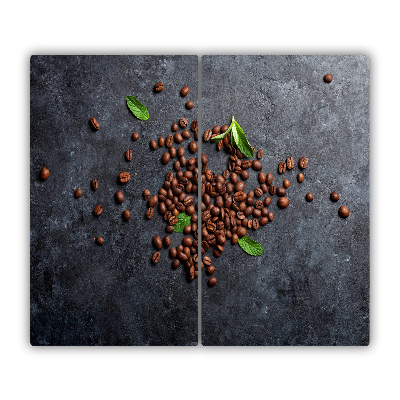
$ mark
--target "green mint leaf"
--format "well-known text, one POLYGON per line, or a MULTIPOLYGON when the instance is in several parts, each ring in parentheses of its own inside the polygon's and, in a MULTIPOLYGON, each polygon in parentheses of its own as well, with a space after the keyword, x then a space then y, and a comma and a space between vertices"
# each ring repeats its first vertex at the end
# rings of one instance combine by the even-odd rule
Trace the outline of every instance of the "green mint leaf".
POLYGON ((231 133, 232 128, 234 124, 234 122, 233 120, 230 126, 227 131, 222 134, 219 135, 212 138, 212 139, 214 142, 218 142, 224 138, 230 131, 231 133))
POLYGON ((236 144, 245 157, 249 157, 252 158, 253 156, 253 150, 247 139, 247 138, 243 130, 237 122, 235 120, 235 124, 233 128, 232 127, 232 132, 234 132, 234 139, 236 144))
POLYGON ((243 250, 247 253, 254 256, 259 256, 263 254, 263 249, 261 245, 247 236, 244 236, 238 240, 238 243, 243 250))
POLYGON ((135 116, 139 119, 143 121, 146 121, 149 117, 149 113, 146 107, 135 98, 136 97, 130 96, 126 96, 127 105, 128 107, 135 116))
POLYGON ((177 217, 178 221, 174 226, 174 231, 179 233, 183 232, 183 231, 186 226, 191 224, 191 216, 190 216, 185 213, 179 213, 177 217))

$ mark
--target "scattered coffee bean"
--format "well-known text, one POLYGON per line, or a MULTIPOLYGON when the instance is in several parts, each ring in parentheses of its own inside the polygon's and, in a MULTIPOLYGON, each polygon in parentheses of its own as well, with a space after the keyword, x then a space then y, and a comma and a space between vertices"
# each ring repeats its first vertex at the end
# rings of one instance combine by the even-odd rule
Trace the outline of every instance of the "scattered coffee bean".
POLYGON ((163 82, 159 82, 155 84, 154 89, 155 92, 160 92, 164 89, 164 85, 163 82))
POLYGON ((115 199, 118 204, 121 204, 124 200, 124 196, 122 192, 123 191, 117 191, 115 194, 115 199))
POLYGON ((264 206, 267 207, 271 204, 271 199, 268 195, 264 200, 264 206))
POLYGON ((164 152, 162 157, 161 160, 162 164, 164 165, 168 164, 168 161, 169 163, 171 157, 169 152, 164 152))
POLYGON ((280 187, 276 188, 276 194, 278 197, 282 197, 286 196, 286 189, 283 187, 280 187))
POLYGON ((191 134, 189 130, 184 130, 183 132, 182 130, 182 135, 183 139, 189 139, 191 135, 191 134))
POLYGON ((89 120, 91 127, 95 130, 99 130, 100 126, 97 120, 93 117, 89 120))
POLYGON ((190 153, 195 154, 193 153, 197 153, 198 149, 198 146, 196 142, 195 141, 191 141, 189 144, 189 149, 190 153))
POLYGON ((156 235, 158 236, 154 236, 152 241, 153 245, 156 250, 160 250, 162 248, 163 244, 162 240, 161 240, 160 236, 156 235))
POLYGON ((133 156, 132 150, 128 149, 125 154, 126 160, 131 161, 133 156))
POLYGON ((269 172, 266 176, 266 180, 265 182, 267 186, 270 186, 272 184, 273 180, 273 175, 270 173, 269 172))
POLYGON ((94 210, 94 214, 97 216, 101 215, 101 214, 103 211, 103 207, 101 205, 97 205, 94 210))
POLYGON ((155 264, 159 262, 161 258, 161 256, 159 252, 155 252, 152 257, 152 262, 155 264))
POLYGON ((157 148, 157 142, 154 140, 150 140, 149 145, 150 149, 152 150, 156 150, 157 148))
POLYGON ((146 217, 147 219, 151 219, 153 217, 154 213, 154 209, 153 207, 149 207, 146 212, 146 217))
POLYGON ((300 172, 297 176, 297 179, 299 183, 302 183, 304 180, 304 175, 301 173, 300 172))
POLYGON ((219 125, 217 125, 213 127, 212 132, 214 135, 219 135, 220 133, 220 129, 221 129, 219 125))
POLYGON ((260 148, 257 152, 257 158, 260 159, 263 157, 263 150, 261 149, 260 148))
POLYGON ((279 174, 283 174, 286 170, 286 164, 285 162, 281 162, 278 167, 278 170, 279 174))
POLYGON ((286 197, 280 197, 277 204, 278 204, 278 207, 282 209, 288 207, 289 203, 289 199, 286 197))
POLYGON ((79 198, 81 197, 83 193, 81 189, 79 188, 75 190, 74 194, 75 198, 79 198))
POLYGON ((191 130, 194 132, 198 132, 198 120, 194 120, 191 125, 191 130))
POLYGON ((104 238, 100 236, 98 237, 96 237, 95 241, 97 245, 98 245, 102 246, 104 243, 104 238))
POLYGON ((180 265, 180 261, 177 259, 175 259, 173 260, 171 265, 173 269, 177 269, 180 265))
POLYGON ((212 275, 215 271, 215 267, 212 265, 211 265, 207 267, 206 272, 208 275, 212 275))
POLYGON ((288 179, 285 179, 283 182, 283 186, 286 190, 288 188, 290 184, 288 179))
POLYGON ((301 169, 305 169, 308 165, 308 158, 307 158, 303 156, 302 156, 299 161, 299 166, 301 169))
POLYGON ((165 143, 165 141, 164 137, 159 137, 158 141, 158 145, 159 147, 163 147, 165 143))
POLYGON ((189 93, 189 88, 186 86, 185 86, 181 89, 180 94, 183 98, 184 97, 188 95, 189 93))
POLYGON ((122 183, 128 183, 126 182, 130 181, 130 177, 131 178, 129 173, 127 172, 121 172, 119 175, 119 181, 122 183))
POLYGON ((93 190, 97 190, 98 188, 98 182, 95 178, 91 180, 91 187, 93 190))
POLYGON ((252 168, 256 171, 261 171, 262 167, 262 163, 258 160, 253 160, 252 163, 252 168))
POLYGON ((349 209, 345 206, 341 206, 339 209, 339 216, 342 218, 347 218, 349 215, 349 209))
POLYGON ((218 280, 214 277, 211 277, 210 279, 209 277, 208 284, 211 288, 212 287, 216 285, 217 281, 218 280))
POLYGON ((143 191, 143 196, 144 200, 147 200, 150 196, 151 193, 150 190, 146 189, 143 191))
POLYGON ((137 141, 139 138, 139 134, 136 132, 134 132, 131 137, 132 141, 137 141))
POLYGON ((182 128, 186 128, 188 125, 188 121, 184 118, 182 117, 181 119, 180 117, 179 124, 182 128))
POLYGON ((271 185, 269 189, 269 191, 272 196, 276 194, 276 187, 273 185, 271 185))
POLYGON ((339 194, 336 192, 332 192, 330 195, 330 200, 333 202, 337 202, 339 199, 339 194))
POLYGON ((225 124, 226 125, 224 125, 220 128, 220 132, 221 134, 226 132, 229 128, 229 126, 225 124))
POLYGON ((46 180, 48 179, 50 174, 49 170, 45 167, 44 166, 41 170, 40 175, 41 180, 45 181, 46 180))
POLYGON ((294 163, 295 165, 294 158, 292 157, 288 157, 286 161, 286 166, 288 170, 290 170, 294 168, 294 163))
POLYGON ((179 127, 177 123, 173 123, 171 127, 171 130, 174 132, 178 131, 179 127))
POLYGON ((307 193, 305 199, 306 197, 306 201, 309 202, 313 201, 313 197, 314 198, 312 193, 307 193))
POLYGON ((188 101, 185 105, 186 109, 190 110, 192 109, 194 105, 193 101, 188 101))
POLYGON ((332 75, 331 74, 327 74, 324 76, 324 80, 326 83, 330 83, 333 79, 332 75))

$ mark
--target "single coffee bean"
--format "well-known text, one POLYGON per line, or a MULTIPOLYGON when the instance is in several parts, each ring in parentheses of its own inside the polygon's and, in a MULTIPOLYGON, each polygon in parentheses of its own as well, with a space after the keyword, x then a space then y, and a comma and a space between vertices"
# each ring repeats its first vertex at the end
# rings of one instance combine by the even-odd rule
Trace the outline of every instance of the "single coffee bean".
POLYGON ((165 141, 164 137, 159 137, 158 142, 159 147, 163 147, 165 143, 165 141))
POLYGON ((174 141, 179 144, 183 141, 183 139, 182 135, 178 132, 176 133, 175 133, 174 137, 174 141))
POLYGON ((168 235, 164 237, 163 241, 163 245, 166 249, 167 248, 171 245, 172 242, 171 239, 172 238, 168 235))
POLYGON ((156 235, 158 236, 154 236, 152 241, 153 245, 156 250, 160 250, 161 249, 163 244, 161 239, 160 236, 156 235))
POLYGON ((205 142, 209 141, 212 135, 212 133, 211 129, 208 129, 204 132, 203 137, 203 141, 205 142))
POLYGON ((283 182, 283 186, 286 190, 288 188, 290 184, 288 179, 285 179, 283 182))
POLYGON ((276 194, 276 187, 273 185, 271 185, 269 189, 269 191, 272 196, 276 194))
POLYGON ((171 157, 169 152, 164 152, 164 153, 161 159, 162 164, 165 165, 169 162, 171 157))
POLYGON ((177 269, 180 265, 180 261, 178 259, 174 259, 171 264, 171 266, 173 269, 177 269))
POLYGON ((211 277, 210 279, 209 277, 208 284, 211 288, 212 287, 216 285, 217 281, 218 280, 214 277, 211 277))
POLYGON ((286 170, 286 164, 285 162, 281 162, 278 167, 278 171, 280 175, 281 174, 285 172, 286 170))
POLYGON ((131 137, 132 141, 137 141, 139 138, 139 134, 136 132, 134 132, 131 137))
POLYGON ((254 207, 253 212, 252 214, 254 218, 260 218, 262 215, 261 210, 256 208, 255 209, 254 207))
POLYGON ((277 204, 278 204, 278 207, 283 209, 284 208, 288 207, 289 203, 289 199, 286 197, 280 197, 277 204))
POLYGON ((171 130, 174 132, 178 131, 179 127, 177 123, 173 123, 171 127, 171 130))
POLYGON ((270 173, 269 172, 266 176, 266 185, 270 186, 272 184, 273 180, 273 175, 270 173))
POLYGON ((326 83, 330 83, 333 79, 332 75, 331 74, 327 74, 324 76, 324 80, 326 83))
POLYGON ((237 233, 233 233, 232 236, 231 240, 231 244, 234 245, 238 243, 238 241, 239 237, 237 233))
POLYGON ((347 218, 349 215, 349 209, 345 206, 341 206, 339 209, 339 216, 342 218, 347 218))
POLYGON ((339 194, 336 192, 332 192, 330 195, 330 200, 333 202, 337 202, 339 199, 339 194))
POLYGON ((302 183, 304 180, 304 175, 301 173, 300 172, 297 176, 297 179, 299 183, 302 183))
POLYGON ((286 166, 288 170, 290 170, 294 168, 294 158, 292 157, 288 157, 286 161, 286 166))
POLYGON ((253 160, 252 163, 252 168, 256 171, 261 171, 262 167, 262 163, 258 160, 253 160))
POLYGON ((212 275, 215 271, 215 267, 211 265, 207 267, 206 272, 208 275, 212 275))
POLYGON ((248 171, 246 170, 242 170, 242 172, 240 174, 241 179, 245 181, 245 180, 249 179, 249 175, 250 176, 248 171))
POLYGON ((79 198, 81 197, 83 193, 81 189, 79 188, 75 190, 74 194, 75 198, 79 198))
POLYGON ((98 181, 96 179, 92 179, 91 182, 91 186, 93 190, 97 190, 98 188, 98 181))
POLYGON ((286 189, 283 187, 280 187, 276 188, 276 194, 278 197, 282 197, 286 196, 286 189))
POLYGON ((259 222, 259 225, 262 226, 266 225, 268 222, 268 218, 269 217, 265 216, 261 218, 259 222))
POLYGON ((307 199, 305 200, 309 202, 313 201, 313 194, 311 193, 307 193, 305 197, 307 199))
POLYGON ((189 88, 186 86, 185 86, 181 89, 180 94, 183 98, 184 97, 188 95, 189 93, 189 88))
POLYGON ((203 263, 207 266, 211 265, 211 260, 208 256, 204 256, 203 259, 203 263))
POLYGON ((220 131, 220 129, 221 129, 219 125, 217 125, 213 127, 212 132, 214 135, 219 135, 220 131))
POLYGON ((263 157, 263 150, 261 149, 260 148, 257 152, 257 158, 260 159, 263 157))
POLYGON ((259 187, 257 187, 254 192, 256 197, 261 197, 263 194, 263 192, 261 188, 259 187))
POLYGON ((172 146, 168 149, 170 150, 168 151, 170 155, 171 159, 176 157, 177 153, 176 148, 172 146))
POLYGON ((187 101, 185 105, 186 109, 190 110, 192 109, 194 105, 193 101, 187 101))
POLYGON ((189 144, 189 151, 193 154, 197 152, 198 150, 198 146, 196 142, 195 141, 191 141, 189 144))
POLYGON ((97 205, 94 210, 94 214, 97 216, 101 215, 101 214, 103 211, 103 207, 101 205, 97 205))
POLYGON ((150 140, 149 145, 150 149, 152 150, 156 150, 157 148, 157 142, 154 140, 150 140))
POLYGON ((147 205, 148 203, 148 207, 154 207, 158 202, 158 196, 156 195, 152 195, 148 200, 147 205))
POLYGON ((104 243, 104 238, 100 236, 98 237, 96 237, 95 242, 96 240, 96 244, 102 246, 104 243))
POLYGON ((303 156, 302 156, 299 161, 299 166, 301 169, 305 169, 308 165, 308 158, 307 158, 303 156))
POLYGON ((131 214, 130 210, 127 210, 127 209, 123 211, 122 216, 122 217, 124 221, 129 221, 131 216, 131 214))
MULTIPOLYGON (((274 219, 274 214, 271 212, 268 213, 268 218, 269 222, 272 222, 274 219)), ((281 197, 280 199, 282 199, 281 197)))
POLYGON ((260 224, 258 219, 256 218, 255 217, 252 221, 252 228, 255 230, 259 229, 260 224))
POLYGON ((117 191, 115 194, 115 199, 118 204, 121 204, 124 200, 124 196, 122 192, 123 191, 117 191))
POLYGON ((182 117, 181 119, 180 117, 179 124, 182 128, 186 128, 188 125, 188 121, 184 118, 182 117))
POLYGON ((147 200, 150 196, 151 193, 150 190, 146 189, 143 191, 143 196, 144 200, 147 200))
POLYGON ((119 181, 122 183, 127 183, 130 179, 131 178, 129 173, 127 172, 121 172, 119 175, 119 181))
POLYGON ((155 84, 154 89, 155 92, 160 92, 164 89, 164 85, 163 82, 159 82, 155 84))
POLYGON ((266 176, 264 172, 262 171, 261 170, 258 174, 258 180, 260 184, 262 184, 266 182, 266 176))
POLYGON ((240 238, 246 235, 247 233, 247 229, 245 227, 239 226, 237 230, 237 234, 239 238, 240 238))
POLYGON ((271 202, 271 199, 268 195, 264 200, 264 206, 266 207, 270 206, 271 202))
POLYGON ((221 126, 220 131, 221 134, 226 132, 229 128, 229 126, 225 124, 226 125, 221 126))
POLYGON ((95 130, 99 130, 100 126, 97 120, 93 117, 89 120, 91 127, 95 130))
POLYGON ((147 219, 151 219, 153 217, 154 213, 154 209, 153 207, 149 207, 146 212, 146 217, 147 219))
POLYGON ((161 256, 159 252, 155 252, 152 257, 152 262, 155 264, 159 262, 161 257, 161 256))
POLYGON ((50 174, 49 170, 45 167, 44 166, 41 170, 40 175, 40 179, 44 181, 48 179, 50 174))
POLYGON ((192 124, 191 125, 191 130, 194 132, 198 132, 198 120, 193 120, 192 124))
POLYGON ((172 146, 174 141, 174 136, 172 135, 168 135, 165 141, 166 148, 167 146, 168 148, 172 146))
POLYGON ((128 149, 125 154, 126 160, 131 161, 133 156, 132 150, 128 149))
POLYGON ((182 133, 182 137, 185 139, 189 139, 191 135, 190 131, 188 130, 183 130, 182 133))

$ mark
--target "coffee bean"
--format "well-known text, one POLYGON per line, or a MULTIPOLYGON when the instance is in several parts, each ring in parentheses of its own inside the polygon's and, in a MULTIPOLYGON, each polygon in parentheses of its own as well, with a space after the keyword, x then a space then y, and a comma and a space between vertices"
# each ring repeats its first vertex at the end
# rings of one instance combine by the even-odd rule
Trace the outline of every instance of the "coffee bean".
POLYGON ((161 238, 157 235, 158 236, 154 236, 152 241, 153 245, 156 250, 160 250, 161 249, 163 244, 161 238))
POLYGON ((261 197, 263 194, 263 192, 261 188, 257 187, 254 192, 256 197, 261 197))
POLYGON ((231 244, 234 245, 238 243, 238 241, 239 237, 237 233, 233 233, 232 236, 231 240, 231 244))
POLYGON ((332 75, 331 74, 327 74, 324 76, 324 80, 326 83, 330 83, 333 79, 332 75))
POLYGON ((191 130, 194 132, 198 132, 198 120, 194 120, 191 125, 191 130))
POLYGON ((258 219, 256 218, 255 217, 252 221, 252 228, 255 230, 259 229, 260 224, 258 219))
POLYGON ((150 140, 149 145, 150 149, 152 150, 156 150, 157 148, 157 142, 154 140, 150 140))
POLYGON ((177 153, 176 148, 172 146, 171 146, 168 151, 170 155, 171 160, 172 159, 176 157, 177 153))
POLYGON ((131 178, 129 173, 127 172, 121 172, 119 175, 119 181, 122 183, 127 183, 130 179, 131 178))
POLYGON ((204 132, 203 137, 203 141, 205 142, 209 141, 212 135, 212 131, 209 129, 208 129, 204 132))
POLYGON ((285 172, 286 170, 286 164, 285 162, 281 162, 278 167, 278 171, 280 175, 281 174, 285 172))
POLYGON ((253 160, 252 163, 252 168, 256 171, 261 171, 262 167, 262 163, 258 160, 253 160))
POLYGON ((146 217, 147 219, 151 219, 153 217, 154 213, 154 209, 151 207, 149 207, 146 212, 146 217))
POLYGON ((174 141, 174 137, 173 135, 169 135, 166 137, 165 144, 167 148, 168 146, 168 148, 172 146, 174 141))
POLYGON ((207 266, 211 265, 211 260, 208 256, 204 256, 203 259, 203 263, 207 266))
POLYGON ((248 171, 246 170, 242 170, 242 172, 240 174, 241 179, 244 181, 250 178, 248 177, 250 176, 248 171))
POLYGON ((171 130, 174 132, 178 131, 179 127, 177 123, 173 123, 171 127, 171 130))
POLYGON ((198 150, 198 146, 196 142, 195 141, 191 141, 189 144, 189 151, 193 154, 197 152, 198 150))
POLYGON ((217 125, 213 127, 212 132, 214 135, 219 135, 220 133, 220 129, 221 129, 219 125, 217 125))
POLYGON ((266 176, 264 172, 262 171, 261 170, 258 174, 258 181, 261 185, 262 184, 266 182, 266 176))
POLYGON ((163 82, 159 82, 155 84, 154 89, 155 92, 160 92, 164 89, 164 85, 163 82))
POLYGON ((274 219, 274 214, 271 212, 268 213, 268 218, 269 222, 272 222, 274 219))
POLYGON ((278 197, 282 197, 286 196, 286 189, 283 187, 280 187, 276 188, 276 194, 278 197))
POLYGON ((133 156, 132 150, 128 149, 125 154, 126 160, 131 161, 133 156))
POLYGON ((189 92, 189 88, 186 86, 185 86, 181 89, 180 94, 183 97, 187 96, 187 95, 189 92))
POLYGON ((143 191, 143 196, 144 200, 147 200, 150 196, 151 193, 150 190, 146 189, 143 191))
POLYGON ((188 125, 188 121, 184 118, 182 117, 181 119, 180 117, 179 124, 182 128, 186 128, 188 125))
POLYGON ((308 165, 308 159, 306 157, 302 156, 299 161, 299 166, 301 169, 305 169, 308 165))
POLYGON ((339 194, 336 192, 332 192, 330 195, 330 200, 333 202, 337 202, 339 199, 339 194))
POLYGON ((41 170, 40 175, 40 179, 44 181, 48 179, 50 174, 49 170, 45 167, 44 166, 41 170))
POLYGON ((118 204, 121 204, 124 200, 124 196, 122 192, 123 191, 117 191, 115 194, 115 199, 118 204))
POLYGON ((269 217, 265 216, 261 218, 259 222, 259 225, 262 226, 266 225, 268 222, 268 218, 269 217))
POLYGON ((103 207, 101 205, 97 205, 94 210, 94 214, 97 216, 101 215, 101 214, 103 211, 103 207))
POLYGON ((163 245, 166 249, 167 248, 171 245, 172 242, 171 239, 169 235, 168 235, 164 237, 163 241, 163 245))
POLYGON ((93 190, 97 190, 98 188, 98 181, 96 179, 92 179, 91 182, 91 186, 93 190))
POLYGON ((123 211, 122 216, 123 220, 125 221, 129 221, 131 216, 131 214, 130 210, 127 209, 123 211))
POLYGON ((221 134, 226 132, 229 128, 229 126, 225 124, 222 126, 221 125, 220 132, 221 134))
POLYGON ((311 193, 307 193, 305 197, 307 202, 309 202, 313 201, 313 194, 311 193))
POLYGON ((95 130, 99 130, 100 126, 97 120, 93 117, 89 120, 91 127, 95 130))
POLYGON ((218 142, 217 145, 217 150, 220 151, 222 150, 223 146, 223 142, 222 140, 218 142))
POLYGON ((212 287, 216 285, 217 281, 218 280, 214 277, 211 277, 210 279, 209 277, 208 284, 211 288, 212 287))
POLYGON ((159 137, 158 142, 159 147, 163 147, 165 143, 165 141, 164 137, 159 137))
POLYGON ((96 240, 96 244, 102 246, 104 243, 104 238, 100 236, 98 237, 96 237, 95 242, 96 240))
POLYGON ((189 139, 191 135, 190 131, 189 130, 186 130, 182 131, 182 137, 185 139, 189 139))
POLYGON ((186 109, 190 110, 192 109, 194 105, 193 101, 188 101, 185 105, 186 109))
POLYGON ((339 209, 339 216, 342 218, 347 218, 349 215, 349 209, 345 206, 341 206, 339 209))
POLYGON ((286 190, 288 188, 290 184, 288 179, 285 179, 283 182, 283 186, 286 190))
POLYGON ((276 194, 276 187, 273 185, 271 185, 269 189, 269 191, 272 196, 276 194))
POLYGON ((273 180, 273 175, 270 173, 269 172, 266 176, 266 182, 265 180, 266 185, 270 186, 272 184, 273 180))
POLYGON ((304 180, 304 175, 301 173, 300 172, 297 176, 297 179, 299 183, 302 183, 304 180))
POLYGON ((75 190, 74 194, 75 198, 79 198, 81 197, 83 193, 81 189, 79 188, 75 190))
POLYGON ((158 202, 158 197, 157 195, 153 195, 148 199, 147 203, 148 207, 154 207, 158 202))
POLYGON ((136 132, 134 132, 131 137, 132 141, 137 141, 139 138, 139 134, 136 132))
POLYGON ((207 267, 206 272, 208 275, 212 275, 215 271, 215 267, 211 265, 207 267))
POLYGON ((290 170, 294 168, 294 158, 292 157, 288 157, 286 161, 286 166, 288 170, 290 170))
POLYGON ((260 159, 263 157, 263 150, 261 149, 260 148, 257 152, 257 158, 260 159))
POLYGON ((283 209, 284 208, 288 207, 289 203, 289 199, 286 197, 280 197, 277 204, 278 204, 278 207, 283 209))
POLYGON ((161 257, 161 256, 159 252, 155 252, 152 257, 152 262, 155 264, 159 262, 161 257))
POLYGON ((271 204, 271 199, 268 195, 264 200, 264 206, 267 207, 271 204))
POLYGON ((164 152, 164 153, 161 159, 162 164, 166 165, 170 160, 171 157, 169 152, 164 152))
POLYGON ((173 269, 177 269, 180 265, 181 264, 179 260, 178 259, 174 259, 171 264, 171 266, 173 269))

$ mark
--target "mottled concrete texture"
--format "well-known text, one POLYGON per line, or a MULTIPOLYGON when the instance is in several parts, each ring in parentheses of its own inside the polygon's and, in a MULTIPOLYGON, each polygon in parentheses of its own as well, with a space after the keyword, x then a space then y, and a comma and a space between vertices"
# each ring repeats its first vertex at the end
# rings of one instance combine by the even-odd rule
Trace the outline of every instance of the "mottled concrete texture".
MULTIPOLYGON (((197 345, 197 282, 188 284, 183 270, 172 271, 166 249, 161 251, 163 260, 155 266, 150 263, 152 253, 151 240, 155 234, 165 235, 164 224, 158 214, 149 222, 144 221, 146 206, 141 194, 146 187, 156 194, 168 169, 160 164, 161 150, 149 152, 149 140, 170 134, 170 125, 184 115, 190 121, 197 118, 197 92, 198 56, 32 56, 31 61, 31 308, 31 345, 197 345), (125 95, 133 95, 146 105, 151 118, 145 122, 137 120, 126 107, 125 95), (121 171, 129 171, 132 175, 131 181, 123 186, 116 182, 121 171), (50 178, 45 182, 39 181, 38 174, 43 165, 50 169, 50 178), (91 131, 88 121, 93 115, 102 126, 98 132, 91 131), (114 200, 114 192, 119 189, 125 194, 125 202, 119 206, 114 200), (153 91, 153 85, 161 80, 165 83, 165 90, 157 95, 153 91), (132 219, 127 223, 122 220, 121 213, 126 207, 132 211, 132 219), (190 86, 190 95, 183 100, 178 93, 184 85, 190 86), (97 218, 91 213, 97 204, 103 205, 105 211, 97 218), (123 155, 129 147, 133 150, 134 160, 128 163, 123 155), (100 188, 94 193, 90 188, 91 178, 97 178, 100 188), (95 245, 94 238, 99 235, 104 237, 106 243, 101 247, 95 245), (190 98, 196 105, 190 112, 185 109, 184 104, 190 98), (75 200, 73 188, 83 189, 83 197, 75 200), (140 135, 139 141, 131 142, 131 135, 136 130, 140 135)), ((172 236, 173 245, 180 244, 182 233, 172 236)))
MULTIPOLYGON (((264 172, 273 172, 275 185, 280 186, 286 177, 291 182, 288 191, 290 206, 284 210, 278 210, 275 197, 269 209, 275 213, 275 220, 257 231, 250 231, 248 235, 263 245, 264 253, 261 257, 252 257, 243 252, 240 247, 227 244, 222 257, 215 261, 217 286, 208 289, 204 278, 202 288, 202 344, 210 346, 253 345, 368 345, 369 341, 369 59, 365 56, 204 56, 202 60, 202 129, 230 123, 232 115, 240 123, 252 146, 264 149, 263 166, 264 172), (296 161, 303 155, 309 157, 309 166, 304 172, 305 180, 301 185, 296 182, 298 167, 282 175, 277 174, 277 164, 292 155, 296 161), (339 205, 346 205, 350 210, 350 217, 345 221, 338 217, 339 205), (340 192, 340 202, 332 203, 328 197, 332 191, 340 192), (314 192, 314 201, 308 204, 303 197, 308 192, 314 192), (334 76, 331 84, 323 83, 323 77, 327 72, 334 76)), ((203 149, 213 170, 221 173, 226 167, 226 154, 216 152, 215 145, 204 144, 203 149)), ((256 174, 252 173, 246 187, 257 187, 256 174)))

